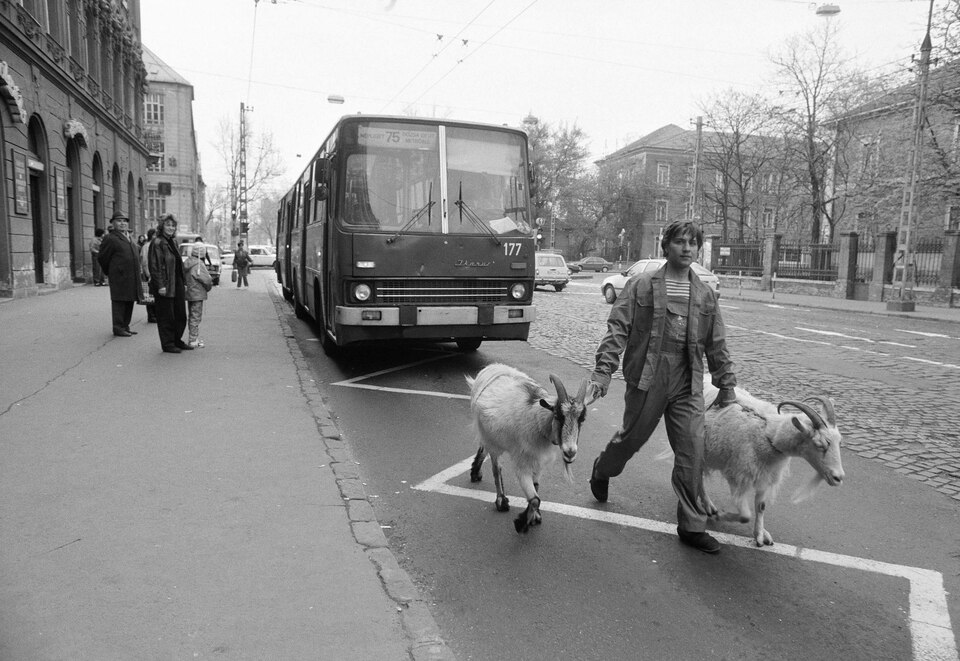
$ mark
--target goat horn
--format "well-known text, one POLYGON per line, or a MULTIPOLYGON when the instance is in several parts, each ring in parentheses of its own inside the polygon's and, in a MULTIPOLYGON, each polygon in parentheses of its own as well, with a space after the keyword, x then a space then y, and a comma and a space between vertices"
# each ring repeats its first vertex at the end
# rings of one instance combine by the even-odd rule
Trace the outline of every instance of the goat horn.
POLYGON ((550 381, 554 384, 558 394, 558 401, 565 401, 569 400, 565 387, 557 376, 551 374, 549 377, 550 381))
POLYGON ((577 395, 575 399, 578 401, 582 402, 585 397, 588 384, 587 379, 582 379, 580 385, 577 395))
POLYGON ((808 398, 819 402, 822 404, 826 418, 827 423, 833 426, 836 426, 836 420, 834 406, 832 400, 826 396, 818 395, 808 398))
POLYGON ((777 410, 779 414, 782 406, 787 405, 793 406, 797 408, 807 415, 811 420, 815 429, 818 429, 826 426, 823 419, 818 412, 809 406, 800 402, 792 401, 783 401, 778 405, 777 410))

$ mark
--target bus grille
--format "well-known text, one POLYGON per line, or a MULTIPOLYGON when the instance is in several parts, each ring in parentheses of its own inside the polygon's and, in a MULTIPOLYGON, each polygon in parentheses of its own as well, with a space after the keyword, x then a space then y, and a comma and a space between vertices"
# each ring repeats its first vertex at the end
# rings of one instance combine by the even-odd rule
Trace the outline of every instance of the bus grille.
POLYGON ((449 305, 508 302, 508 283, 495 281, 465 280, 412 280, 410 281, 379 281, 375 283, 377 298, 374 304, 383 305, 449 305))

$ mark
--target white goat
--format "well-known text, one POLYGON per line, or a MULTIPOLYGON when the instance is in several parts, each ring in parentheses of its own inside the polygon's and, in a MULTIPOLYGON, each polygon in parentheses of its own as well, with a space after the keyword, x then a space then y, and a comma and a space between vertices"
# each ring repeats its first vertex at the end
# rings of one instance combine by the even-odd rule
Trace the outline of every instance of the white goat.
POLYGON ((521 487, 528 502, 527 509, 514 520, 517 533, 526 533, 531 525, 540 524, 539 476, 544 467, 556 458, 558 447, 562 456, 567 477, 571 478, 570 466, 576 457, 580 428, 586 417, 586 406, 593 401, 584 403, 588 381, 583 380, 576 396, 571 399, 559 378, 553 375, 548 376, 558 392, 556 400, 550 399, 547 391, 523 372, 504 364, 491 364, 481 370, 475 378, 465 377, 471 391, 471 409, 479 440, 479 448, 473 461, 470 474, 472 483, 482 480, 480 471, 486 452, 490 455, 496 489, 496 509, 502 512, 509 510, 509 502, 504 492, 500 455, 506 453, 510 455, 521 487))
MULTIPOLYGON (((736 388, 737 402, 720 409, 711 405, 705 413, 705 472, 720 471, 726 478, 740 514, 725 513, 722 518, 747 523, 754 517, 754 540, 757 546, 773 545, 773 538, 764 527, 764 512, 767 504, 773 500, 785 474, 791 457, 803 457, 816 471, 816 475, 804 491, 810 494, 823 479, 831 486, 839 486, 844 478, 840 452, 842 437, 837 427, 833 402, 827 397, 813 397, 823 406, 823 416, 808 405, 793 401, 785 401, 776 406, 753 396, 743 389, 736 388), (807 419, 779 413, 783 406, 792 406, 802 411, 807 419), (755 491, 753 517, 748 497, 750 490, 755 491)), ((718 516, 718 510, 704 490, 702 503, 710 516, 718 516)), ((704 388, 705 401, 713 401, 718 390, 706 381, 704 388)))

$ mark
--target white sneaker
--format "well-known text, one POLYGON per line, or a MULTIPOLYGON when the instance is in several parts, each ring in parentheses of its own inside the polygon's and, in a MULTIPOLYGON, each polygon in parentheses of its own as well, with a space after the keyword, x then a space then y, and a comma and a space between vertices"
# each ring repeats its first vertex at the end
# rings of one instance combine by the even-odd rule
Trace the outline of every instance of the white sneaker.
POLYGON ((203 346, 202 342, 198 341, 188 341, 188 346, 195 348, 201 347, 203 346))

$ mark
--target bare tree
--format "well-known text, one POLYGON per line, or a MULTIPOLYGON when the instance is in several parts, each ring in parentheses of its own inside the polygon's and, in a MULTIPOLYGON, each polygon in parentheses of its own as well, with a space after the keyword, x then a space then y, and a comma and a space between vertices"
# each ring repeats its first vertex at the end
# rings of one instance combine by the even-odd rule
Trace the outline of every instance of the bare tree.
MULTIPOLYGON (((777 191, 771 189, 771 181, 778 181, 787 173, 783 172, 783 141, 775 135, 779 120, 771 110, 769 102, 759 95, 727 90, 700 104, 705 126, 713 130, 703 133, 701 160, 703 171, 716 173, 715 181, 702 186, 704 201, 718 210, 720 229, 724 241, 729 238, 729 220, 734 222, 738 240, 742 241, 752 215, 756 219, 762 204, 773 199, 777 191)), ((759 224, 755 222, 755 229, 759 232, 759 224)))
POLYGON ((572 194, 574 183, 584 174, 589 153, 586 143, 586 136, 578 126, 561 125, 555 130, 531 114, 524 119, 522 125, 528 136, 533 177, 531 195, 537 217, 546 219, 550 214, 559 211, 562 199, 572 194))
POLYGON ((854 68, 839 46, 838 29, 831 21, 824 21, 818 27, 789 39, 780 52, 771 56, 780 86, 779 115, 783 121, 783 133, 796 161, 803 164, 803 176, 796 181, 806 192, 810 225, 810 238, 815 244, 821 240, 822 221, 827 221, 830 236, 839 218, 835 217, 829 202, 827 185, 840 133, 827 125, 826 120, 843 115, 850 109, 863 103, 871 94, 874 87, 863 73, 854 68))
MULTIPOLYGON (((245 129, 246 183, 245 190, 241 190, 241 139, 239 126, 228 118, 222 118, 220 122, 219 139, 215 145, 228 178, 227 198, 231 211, 237 208, 238 201, 245 192, 247 196, 248 222, 255 223, 259 219, 252 214, 260 207, 260 201, 274 182, 283 175, 284 169, 279 150, 275 147, 272 133, 266 131, 257 133, 248 119, 244 123, 245 129)), ((232 235, 235 228, 231 226, 231 233, 232 235)))

